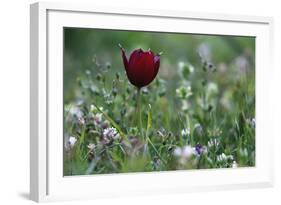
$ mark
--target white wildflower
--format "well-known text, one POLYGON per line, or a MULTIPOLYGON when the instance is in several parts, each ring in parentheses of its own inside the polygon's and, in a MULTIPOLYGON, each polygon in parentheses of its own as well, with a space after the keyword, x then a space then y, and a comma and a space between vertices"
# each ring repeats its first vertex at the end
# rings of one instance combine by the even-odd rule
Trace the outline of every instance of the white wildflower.
POLYGON ((182 153, 182 149, 179 147, 178 147, 174 149, 174 154, 173 152, 174 156, 179 157, 180 157, 182 153))
POLYGON ((102 120, 102 114, 100 113, 98 113, 94 115, 94 125, 97 126, 101 125, 103 121, 102 120))
POLYGON ((95 105, 90 105, 90 111, 93 112, 97 111, 97 109, 95 105))
POLYGON ((209 148, 214 147, 218 147, 219 145, 219 140, 215 138, 208 141, 208 146, 209 148))
POLYGON ((66 121, 69 122, 73 122, 78 123, 76 122, 80 123, 79 122, 78 120, 83 118, 84 114, 83 113, 80 109, 80 108, 76 106, 72 106, 70 104, 66 110, 67 114, 66 117, 66 121))
POLYGON ((232 168, 238 168, 238 163, 235 161, 233 161, 232 164, 232 168))
POLYGON ((196 155, 196 152, 194 147, 189 146, 185 146, 182 151, 182 155, 183 157, 188 159, 189 158, 193 156, 194 155, 196 155))
POLYGON ((178 64, 179 69, 182 69, 185 65, 186 64, 182 61, 181 60, 178 64))
POLYGON ((173 153, 175 157, 177 157, 179 163, 181 164, 185 164, 191 157, 196 155, 196 151, 195 148, 188 145, 182 148, 178 147, 174 149, 174 153, 173 153))
POLYGON ((190 74, 194 72, 194 68, 193 65, 189 64, 191 63, 185 63, 187 62, 180 61, 178 64, 178 69, 180 76, 182 76, 185 80, 189 75, 190 74))
POLYGON ((217 161, 220 162, 224 162, 228 160, 234 161, 233 160, 233 156, 231 155, 225 155, 225 153, 223 153, 217 156, 217 161))
POLYGON ((68 141, 71 147, 72 145, 72 148, 75 144, 77 140, 76 138, 71 136, 68 141))
POLYGON ((251 122, 253 127, 255 127, 256 123, 256 122, 255 118, 252 118, 251 122))
POLYGON ((190 97, 191 95, 192 97, 193 92, 192 94, 191 86, 189 85, 185 86, 182 86, 176 89, 176 93, 177 97, 181 98, 182 99, 186 99, 190 97))
POLYGON ((68 151, 73 148, 75 144, 77 141, 77 139, 75 137, 71 136, 70 136, 67 141, 66 145, 65 146, 67 151, 68 151))
POLYGON ((184 100, 183 99, 181 108, 183 111, 187 111, 190 107, 190 103, 188 101, 184 100))
POLYGON ((100 110, 103 110, 103 107, 99 107, 99 110, 98 110, 96 106, 94 105, 90 105, 90 111, 94 113, 99 111, 100 110))
POLYGON ((115 128, 111 127, 112 128, 108 128, 104 129, 103 133, 103 137, 110 139, 113 139, 114 140, 119 138, 120 136, 116 130, 115 128))
POLYGON ((246 121, 250 126, 255 127, 256 123, 256 122, 255 118, 250 118, 252 119, 246 119, 246 121))
POLYGON ((189 136, 190 134, 190 129, 188 128, 184 128, 186 129, 182 129, 181 134, 183 136, 189 136))
POLYGON ((85 119, 83 117, 79 117, 81 118, 78 118, 78 122, 80 125, 84 125, 85 123, 85 119))
POLYGON ((226 161, 227 158, 225 154, 223 153, 217 156, 217 161, 219 162, 226 161))
POLYGON ((80 108, 73 106, 69 109, 69 114, 74 117, 77 117, 78 119, 83 117, 83 113, 80 109, 80 108))
POLYGON ((218 86, 217 84, 213 82, 209 82, 207 85, 207 92, 206 90, 208 97, 215 95, 217 95, 219 91, 218 86))

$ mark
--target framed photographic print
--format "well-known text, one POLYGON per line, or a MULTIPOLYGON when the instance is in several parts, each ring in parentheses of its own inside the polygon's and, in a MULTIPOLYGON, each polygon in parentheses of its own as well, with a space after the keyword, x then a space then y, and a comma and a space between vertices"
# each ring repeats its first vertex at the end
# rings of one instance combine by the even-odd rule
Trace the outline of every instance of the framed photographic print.
POLYGON ((272 19, 267 17, 256 17, 164 11, 99 8, 89 5, 46 3, 31 4, 31 140, 31 184, 31 199, 37 201, 62 200, 135 195, 139 194, 164 193, 272 186, 273 181, 272 142, 270 123, 271 114, 266 108, 270 106, 269 100, 272 38, 272 19))

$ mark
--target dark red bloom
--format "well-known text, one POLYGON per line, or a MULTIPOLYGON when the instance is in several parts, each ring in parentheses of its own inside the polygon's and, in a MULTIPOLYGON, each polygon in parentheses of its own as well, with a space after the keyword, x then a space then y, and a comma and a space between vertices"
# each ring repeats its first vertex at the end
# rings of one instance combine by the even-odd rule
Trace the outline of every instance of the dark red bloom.
POLYGON ((153 51, 147 50, 149 51, 144 51, 141 49, 137 49, 132 52, 130 56, 129 61, 127 58, 125 54, 125 50, 121 47, 123 61, 127 76, 130 82, 134 85, 139 88, 146 86, 153 81, 157 74, 159 69, 160 63, 160 55, 154 55, 153 51))

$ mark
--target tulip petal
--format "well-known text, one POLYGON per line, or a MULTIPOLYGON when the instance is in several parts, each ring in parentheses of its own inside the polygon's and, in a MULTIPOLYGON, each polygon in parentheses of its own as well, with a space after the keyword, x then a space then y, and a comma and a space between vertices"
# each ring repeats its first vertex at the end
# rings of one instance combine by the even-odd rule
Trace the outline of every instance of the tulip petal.
POLYGON ((158 73, 160 65, 160 55, 156 54, 158 55, 154 56, 154 79, 158 73))
POLYGON ((127 75, 129 79, 132 84, 138 87, 142 87, 139 85, 141 84, 138 71, 139 71, 138 65, 141 58, 141 56, 143 52, 141 49, 136 49, 138 50, 134 50, 130 56, 130 57, 128 65, 127 75))
POLYGON ((125 51, 123 48, 122 48, 121 47, 122 55, 123 63, 126 70, 127 72, 128 68, 128 63, 129 65, 128 60, 126 56, 125 51))
POLYGON ((154 63, 154 54, 150 51, 146 52, 145 53, 144 58, 143 56, 144 60, 143 77, 143 81, 144 85, 148 85, 151 81, 152 82, 155 77, 154 72, 155 74, 154 63))
POLYGON ((133 65, 134 64, 136 60, 138 60, 141 55, 143 52, 141 49, 136 49, 138 50, 134 50, 130 56, 129 61, 129 65, 133 65))
MULTIPOLYGON (((130 82, 137 87, 140 88, 147 85, 153 81, 157 74, 159 69, 160 63, 160 56, 155 56, 153 52, 149 50, 144 52, 142 49, 135 49, 131 54, 128 62, 126 57, 124 53, 121 53, 124 55, 123 59, 126 70, 127 76, 130 82)), ((122 52, 124 52, 123 49, 122 52)))
POLYGON ((146 52, 144 52, 140 49, 135 51, 134 51, 131 56, 129 62, 129 68, 128 76, 132 84, 133 84, 138 87, 142 87, 148 85, 154 78, 154 68, 153 55, 150 51, 146 52))

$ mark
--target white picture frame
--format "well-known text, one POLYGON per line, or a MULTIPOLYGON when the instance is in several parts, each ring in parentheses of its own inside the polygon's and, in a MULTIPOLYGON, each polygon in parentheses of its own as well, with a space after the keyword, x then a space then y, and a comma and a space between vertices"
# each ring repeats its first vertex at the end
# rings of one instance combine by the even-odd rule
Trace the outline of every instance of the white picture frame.
POLYGON ((268 91, 271 89, 270 74, 273 39, 272 35, 273 19, 269 17, 261 17, 189 12, 128 9, 120 8, 97 8, 93 5, 62 3, 44 3, 31 4, 30 21, 30 116, 31 121, 30 134, 30 198, 38 202, 45 201, 83 199, 93 199, 102 197, 127 196, 131 195, 168 193, 257 187, 268 187, 273 186, 273 135, 271 129, 272 114, 265 109, 270 106, 268 91), (101 28, 157 31, 198 33, 203 34, 243 35, 256 37, 256 166, 252 168, 178 171, 108 175, 67 177, 63 177, 62 170, 63 163, 62 149, 63 145, 62 126, 62 98, 62 59, 63 55, 62 48, 62 30, 64 26, 75 27, 101 28))

